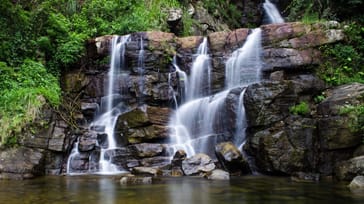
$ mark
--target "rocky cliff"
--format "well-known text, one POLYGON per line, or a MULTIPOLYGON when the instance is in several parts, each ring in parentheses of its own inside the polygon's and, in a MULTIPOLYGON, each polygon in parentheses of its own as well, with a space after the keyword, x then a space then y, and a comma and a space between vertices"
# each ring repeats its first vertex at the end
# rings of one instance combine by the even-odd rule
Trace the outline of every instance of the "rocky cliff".
MULTIPOLYGON (((296 172, 312 172, 324 175, 333 175, 338 164, 353 157, 353 152, 361 145, 361 135, 350 129, 351 116, 339 113, 340 106, 363 104, 364 84, 352 84, 334 88, 330 88, 322 81, 315 76, 315 70, 321 62, 319 46, 343 40, 344 35, 339 24, 333 22, 306 24, 296 22, 260 26, 262 30, 263 62, 263 81, 249 85, 245 90, 244 102, 247 116, 247 141, 244 148, 260 172, 271 174, 281 174, 290 175, 296 172), (303 102, 309 107, 307 112, 293 113, 291 108, 303 102), (327 97, 322 101, 315 101, 315 97, 323 95, 327 97)), ((171 164, 170 158, 174 155, 168 144, 170 138, 168 122, 177 102, 183 99, 184 78, 177 72, 173 62, 189 75, 194 56, 203 36, 178 37, 170 33, 151 31, 131 34, 125 50, 125 59, 129 77, 119 79, 116 85, 123 94, 127 110, 117 118, 116 136, 123 147, 110 153, 113 163, 133 172, 144 174, 181 174, 193 171, 183 156, 176 158, 178 165, 171 164), (138 64, 138 59, 140 48, 144 49, 144 66, 142 76, 138 64), (139 88, 142 80, 144 88, 139 88)), ((23 135, 22 149, 3 151, 1 155, 0 174, 2 178, 15 177, 27 178, 38 175, 66 173, 68 157, 75 142, 77 141, 79 154, 68 167, 80 172, 86 172, 98 165, 98 156, 105 137, 88 128, 95 116, 105 94, 111 41, 113 36, 103 36, 90 40, 87 44, 87 55, 81 59, 83 66, 71 69, 62 75, 62 85, 66 100, 64 106, 67 107, 62 114, 47 115, 47 125, 32 134, 23 135), (24 169, 10 168, 12 162, 19 154, 26 155, 24 169)), ((231 31, 213 32, 207 36, 212 67, 212 94, 224 89, 225 80, 225 62, 234 50, 241 47, 252 30, 243 28, 231 31)), ((247 174, 247 165, 231 146, 225 147, 237 154, 233 163, 229 163, 222 144, 216 150, 220 162, 214 161, 220 167, 228 171, 240 171, 247 174)), ((243 88, 229 92, 229 97, 225 103, 227 115, 225 125, 231 130, 235 130, 236 111, 236 102, 243 88)), ((210 167, 212 162, 201 155, 197 156, 205 162, 210 167)), ((226 134, 222 142, 228 142, 232 136, 226 134)))

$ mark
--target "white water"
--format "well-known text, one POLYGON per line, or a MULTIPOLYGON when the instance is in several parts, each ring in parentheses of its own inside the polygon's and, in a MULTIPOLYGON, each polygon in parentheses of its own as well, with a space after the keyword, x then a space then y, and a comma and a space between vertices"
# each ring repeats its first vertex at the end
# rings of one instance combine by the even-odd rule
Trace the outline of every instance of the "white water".
POLYGON ((200 45, 196 54, 196 58, 193 63, 191 70, 191 73, 188 81, 187 96, 187 101, 190 101, 200 97, 208 95, 210 90, 210 79, 211 71, 210 58, 207 52, 208 52, 208 47, 207 38, 205 37, 200 45))
POLYGON ((256 27, 252 32, 247 38, 246 42, 242 47, 238 49, 233 52, 231 57, 227 60, 226 65, 225 79, 226 81, 226 88, 229 89, 240 86, 249 84, 260 80, 260 76, 262 64, 261 59, 261 29, 256 27))
MULTIPOLYGON (((187 72, 182 71, 179 67, 177 63, 177 60, 175 55, 173 58, 172 64, 174 68, 175 68, 178 75, 179 81, 178 80, 179 86, 183 88, 183 92, 180 94, 182 94, 181 98, 182 104, 184 101, 186 96, 187 96, 189 84, 188 83, 188 77, 186 73, 187 72)), ((177 102, 176 98, 175 101, 176 102, 177 102)), ((175 98, 175 93, 174 96, 175 98)), ((177 104, 176 105, 177 107, 177 104)))
POLYGON ((117 84, 119 77, 128 77, 125 71, 125 58, 124 60, 126 44, 129 39, 129 35, 124 36, 117 36, 112 39, 111 56, 110 69, 108 75, 108 87, 106 101, 107 99, 107 108, 105 112, 96 120, 90 125, 93 126, 106 127, 103 133, 107 134, 107 148, 101 148, 100 158, 99 165, 99 171, 96 173, 103 174, 110 174, 119 173, 120 169, 110 161, 110 157, 107 158, 105 155, 106 152, 117 148, 117 144, 116 140, 114 136, 114 132, 115 124, 119 115, 124 111, 126 111, 122 109, 122 104, 115 104, 115 100, 119 98, 122 100, 122 96, 115 90, 114 85, 117 84))
MULTIPOLYGON (((126 111, 122 99, 121 91, 119 86, 115 86, 120 79, 127 80, 128 76, 128 73, 125 69, 125 61, 124 57, 125 51, 125 46, 129 38, 129 35, 124 36, 117 36, 112 39, 110 69, 107 76, 106 95, 101 98, 100 108, 101 112, 97 118, 90 124, 90 129, 93 129, 100 134, 107 134, 107 147, 105 148, 106 145, 100 145, 101 149, 100 152, 99 169, 95 171, 87 173, 108 174, 114 174, 124 172, 124 170, 120 169, 115 165, 111 163, 110 158, 105 156, 106 152, 114 150, 118 148, 117 142, 114 136, 114 129, 117 118, 122 112, 126 111)), ((72 174, 79 173, 73 171, 71 168, 71 163, 73 159, 81 153, 78 150, 78 140, 74 146, 69 157, 67 165, 67 173, 72 174)))
POLYGON ((247 125, 245 109, 244 104, 244 98, 245 90, 247 89, 243 88, 245 89, 240 93, 239 98, 237 105, 238 105, 237 112, 236 127, 236 131, 234 137, 234 144, 239 148, 237 149, 242 149, 242 147, 246 139, 246 129, 247 125))
POLYGON ((265 4, 264 2, 263 7, 266 13, 269 20, 269 23, 284 23, 284 20, 280 14, 280 13, 276 6, 268 0, 265 0, 265 4))
MULTIPOLYGON (((224 133, 224 127, 220 127, 226 119, 225 111, 223 111, 225 100, 229 92, 233 88, 240 87, 260 80, 261 62, 261 29, 257 28, 252 31, 243 47, 233 52, 232 56, 227 60, 226 67, 226 86, 225 90, 212 96, 205 96, 201 93, 205 87, 200 84, 207 81, 210 83, 211 68, 209 63, 201 63, 200 59, 209 59, 207 52, 207 47, 202 49, 201 46, 207 46, 207 41, 201 44, 196 59, 193 64, 191 74, 189 81, 188 95, 187 101, 183 105, 179 107, 171 118, 169 125, 173 130, 171 133, 172 139, 172 145, 175 150, 181 149, 185 150, 188 156, 203 152, 201 153, 213 154, 215 144, 219 136, 224 133), (201 52, 201 50, 206 50, 206 52, 201 52)), ((245 117, 245 110, 243 106, 243 98, 244 92, 239 96, 236 126, 236 137, 234 141, 238 147, 245 141, 245 130, 246 126, 245 117)), ((209 90, 211 86, 207 86, 209 90)))
POLYGON ((260 81, 262 64, 261 55, 262 51, 261 44, 261 29, 256 27, 248 37, 244 45, 240 48, 233 52, 232 56, 227 60, 226 67, 226 88, 231 89, 235 87, 244 87, 243 91, 241 93, 237 102, 237 111, 236 113, 237 117, 235 127, 236 125, 236 131, 234 137, 234 144, 241 149, 243 144, 245 141, 245 130, 247 126, 244 104, 244 98, 245 88, 249 84, 254 83, 260 81))
POLYGON ((66 174, 73 174, 72 168, 71 167, 71 163, 75 157, 79 155, 78 144, 79 144, 79 140, 77 137, 77 141, 74 144, 70 154, 68 158, 66 172, 66 174))

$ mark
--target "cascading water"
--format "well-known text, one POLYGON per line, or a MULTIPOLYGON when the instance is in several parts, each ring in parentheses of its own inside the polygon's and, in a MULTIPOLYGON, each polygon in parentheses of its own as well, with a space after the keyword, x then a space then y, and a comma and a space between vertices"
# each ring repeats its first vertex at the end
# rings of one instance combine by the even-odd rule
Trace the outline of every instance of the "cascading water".
POLYGON ((213 132, 210 124, 208 120, 213 120, 215 111, 218 107, 219 103, 209 97, 205 97, 210 93, 210 79, 211 71, 210 58, 208 54, 208 47, 207 38, 204 38, 198 49, 195 59, 192 66, 190 77, 188 79, 186 74, 179 69, 178 66, 175 66, 177 72, 180 78, 184 79, 186 89, 184 90, 186 94, 186 101, 182 106, 178 108, 174 115, 171 119, 169 124, 173 131, 171 134, 173 135, 173 139, 172 143, 175 149, 184 149, 189 156, 195 154, 195 150, 203 152, 204 149, 208 146, 206 138, 209 138, 213 132), (206 113, 210 113, 209 117, 206 113))
POLYGON ((263 5, 264 10, 265 10, 266 15, 268 19, 267 23, 284 23, 284 20, 280 14, 280 13, 276 6, 268 0, 265 0, 265 3, 263 5))
POLYGON ((190 101, 200 97, 208 95, 210 90, 210 81, 211 69, 210 58, 207 52, 208 52, 207 38, 205 37, 199 47, 196 56, 196 58, 193 63, 189 80, 188 81, 188 86, 187 101, 190 101))
POLYGON ((236 131, 234 137, 234 143, 240 150, 245 140, 245 135, 246 121, 244 104, 243 103, 244 99, 245 87, 249 84, 254 83, 259 81, 261 77, 260 75, 262 66, 261 55, 262 50, 261 47, 261 29, 256 27, 248 37, 245 43, 242 47, 238 49, 233 52, 231 57, 227 60, 226 65, 226 89, 232 89, 236 87, 242 87, 244 88, 239 97, 239 99, 237 102, 237 108, 236 131))
MULTIPOLYGON (((100 152, 100 157, 98 165, 94 170, 90 168, 88 173, 107 174, 114 174, 124 172, 126 172, 112 163, 111 158, 112 152, 119 147, 114 136, 114 132, 115 124, 119 115, 126 110, 123 100, 123 87, 116 86, 119 80, 128 80, 129 72, 125 70, 125 61, 124 57, 126 44, 129 38, 129 34, 125 36, 115 36, 112 41, 110 67, 107 77, 107 85, 106 96, 101 98, 100 107, 100 112, 94 121, 90 125, 90 129, 94 131, 99 135, 106 135, 106 141, 103 141, 99 146, 101 147, 100 152)), ((69 157, 67 167, 67 174, 75 174, 71 169, 71 163, 75 157, 79 156, 78 146, 79 142, 77 140, 69 157)))
MULTIPOLYGON (((176 71, 178 75, 179 79, 179 87, 182 87, 181 99, 182 103, 183 103, 186 96, 187 96, 189 84, 188 83, 188 77, 186 73, 187 72, 182 71, 179 67, 177 63, 177 60, 175 55, 173 58, 172 64, 176 71)), ((177 101, 175 98, 176 106, 177 106, 177 101)), ((175 93, 174 96, 175 97, 175 93)))
POLYGON ((112 39, 111 56, 110 69, 108 73, 108 86, 106 100, 107 106, 106 111, 102 113, 100 117, 91 124, 91 126, 99 127, 103 127, 105 131, 99 132, 107 135, 107 147, 101 146, 101 150, 99 164, 99 171, 96 173, 103 174, 112 174, 120 172, 122 170, 111 162, 110 152, 118 148, 116 140, 114 136, 114 131, 115 125, 117 118, 122 112, 126 111, 122 100, 122 96, 115 86, 113 85, 117 84, 119 79, 127 80, 128 76, 128 73, 125 69, 125 61, 124 57, 126 44, 129 38, 129 34, 125 36, 117 36, 112 39))
POLYGON ((253 83, 259 80, 261 71, 262 64, 260 54, 261 56, 261 29, 256 27, 248 37, 245 43, 242 47, 238 49, 233 52, 231 57, 227 60, 226 65, 226 70, 225 75, 226 85, 225 85, 227 89, 232 89, 232 88, 253 83))
MULTIPOLYGON (((219 136, 225 132, 224 127, 221 127, 226 119, 226 116, 223 110, 226 97, 231 89, 238 87, 245 86, 260 79, 261 61, 260 57, 261 53, 261 29, 255 29, 248 37, 246 42, 243 47, 235 51, 226 63, 226 86, 225 90, 212 96, 207 96, 196 94, 201 92, 204 86, 199 86, 194 80, 201 84, 208 82, 210 85, 210 78, 211 70, 209 63, 201 63, 198 59, 210 58, 206 52, 202 53, 198 53, 196 59, 193 64, 189 82, 188 95, 189 96, 186 102, 176 110, 169 123, 173 130, 171 133, 173 139, 172 144, 175 150, 180 149, 184 149, 189 156, 202 152, 210 155, 214 155, 214 146, 219 136), (209 70, 204 72, 195 70, 195 69, 204 70, 209 70)), ((237 115, 238 121, 236 130, 243 132, 246 126, 245 119, 245 112, 243 106, 243 94, 241 94, 238 106, 239 108, 237 115)), ((245 133, 238 133, 242 139, 236 139, 237 145, 241 145, 245 137, 245 133)), ((199 46, 207 46, 207 40, 199 46)))

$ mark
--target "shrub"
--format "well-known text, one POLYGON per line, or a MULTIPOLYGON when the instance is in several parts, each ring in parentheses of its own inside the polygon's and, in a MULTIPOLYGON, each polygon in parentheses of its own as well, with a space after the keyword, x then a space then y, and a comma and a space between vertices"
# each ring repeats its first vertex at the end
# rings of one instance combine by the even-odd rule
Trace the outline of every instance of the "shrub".
POLYGON ((307 102, 301 101, 303 102, 301 102, 297 105, 295 105, 289 108, 290 113, 294 114, 295 115, 307 115, 310 111, 310 110, 309 106, 307 102))
POLYGON ((60 101, 60 89, 58 81, 55 77, 48 73, 44 66, 40 63, 27 59, 18 69, 14 69, 7 66, 4 62, 0 62, 0 80, 5 83, 0 84, 0 136, 1 140, 0 145, 13 145, 16 143, 18 135, 27 124, 35 119, 41 107, 45 104, 46 100, 52 105, 55 106, 59 105, 60 101))

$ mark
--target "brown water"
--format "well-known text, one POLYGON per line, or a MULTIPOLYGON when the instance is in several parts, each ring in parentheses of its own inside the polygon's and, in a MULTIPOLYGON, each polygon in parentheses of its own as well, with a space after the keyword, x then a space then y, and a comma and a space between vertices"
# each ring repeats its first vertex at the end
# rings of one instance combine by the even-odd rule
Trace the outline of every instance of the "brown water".
POLYGON ((329 182, 311 183, 299 183, 291 182, 289 178, 279 178, 258 176, 239 177, 233 178, 229 181, 211 181, 199 178, 163 178, 155 184, 147 185, 121 186, 115 177, 89 176, 75 177, 77 176, 70 176, 66 177, 46 177, 32 180, 18 181, 0 181, 0 204, 43 204, 47 203, 62 204, 79 204, 83 203, 92 204, 112 204, 116 203, 125 204, 161 204, 165 203, 172 204, 218 204, 222 203, 237 204, 323 204, 364 204, 364 192, 350 192, 348 188, 343 184, 337 184, 329 182))

